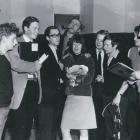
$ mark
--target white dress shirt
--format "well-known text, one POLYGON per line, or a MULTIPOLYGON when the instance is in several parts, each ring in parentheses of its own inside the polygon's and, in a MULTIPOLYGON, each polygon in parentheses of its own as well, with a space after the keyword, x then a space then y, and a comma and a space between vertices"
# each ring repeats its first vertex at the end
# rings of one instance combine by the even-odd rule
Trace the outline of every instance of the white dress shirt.
POLYGON ((58 64, 58 57, 56 51, 57 50, 57 46, 49 45, 49 46, 53 53, 58 64))
POLYGON ((103 77, 103 72, 104 74, 103 70, 104 72, 103 67, 104 56, 104 52, 105 51, 101 50, 96 49, 96 53, 97 57, 96 55, 98 61, 98 55, 100 51, 101 53, 101 74, 103 77))

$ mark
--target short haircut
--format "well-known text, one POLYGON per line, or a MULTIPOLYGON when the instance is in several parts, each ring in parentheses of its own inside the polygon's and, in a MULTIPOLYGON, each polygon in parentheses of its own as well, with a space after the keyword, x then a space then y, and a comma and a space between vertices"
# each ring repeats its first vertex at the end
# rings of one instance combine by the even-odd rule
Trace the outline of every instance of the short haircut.
POLYGON ((15 23, 2 23, 4 24, 0 24, 0 42, 2 38, 2 36, 8 36, 12 34, 14 34, 18 35, 19 31, 19 29, 16 25, 15 23))
POLYGON ((115 44, 116 46, 117 44, 117 48, 119 48, 120 47, 118 42, 111 34, 107 34, 109 35, 106 35, 103 41, 104 43, 106 39, 107 40, 110 40, 112 45, 113 48, 115 44))
POLYGON ((100 30, 95 34, 98 35, 99 34, 107 36, 109 34, 108 30, 100 30))
POLYGON ((85 42, 84 38, 80 35, 79 34, 75 34, 70 40, 68 44, 69 46, 69 52, 72 53, 73 53, 73 44, 74 42, 82 44, 82 51, 80 52, 84 53, 86 50, 85 42))
POLYGON ((138 35, 140 32, 140 25, 134 27, 134 32, 138 35))
POLYGON ((44 32, 45 37, 48 36, 48 38, 52 29, 57 29, 59 32, 59 29, 55 26, 50 26, 46 28, 44 32))
POLYGON ((28 27, 32 24, 30 23, 37 22, 39 23, 39 20, 35 17, 29 16, 27 17, 23 20, 22 27, 23 33, 24 31, 24 27, 30 28, 28 27))

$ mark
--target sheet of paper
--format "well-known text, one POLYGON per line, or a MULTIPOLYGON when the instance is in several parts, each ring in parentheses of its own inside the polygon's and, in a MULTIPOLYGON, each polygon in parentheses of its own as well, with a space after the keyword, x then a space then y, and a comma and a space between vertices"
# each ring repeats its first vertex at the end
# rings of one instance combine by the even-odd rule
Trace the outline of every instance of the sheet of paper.
POLYGON ((38 51, 38 43, 32 43, 31 48, 32 51, 38 51))

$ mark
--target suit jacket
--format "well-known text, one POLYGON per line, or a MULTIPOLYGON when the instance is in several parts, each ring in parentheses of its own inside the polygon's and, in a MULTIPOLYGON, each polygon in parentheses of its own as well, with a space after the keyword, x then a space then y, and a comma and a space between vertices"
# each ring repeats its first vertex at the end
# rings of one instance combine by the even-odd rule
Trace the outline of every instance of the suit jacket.
MULTIPOLYGON (((20 59, 20 57, 18 51, 18 44, 13 50, 8 52, 8 53, 10 60, 12 71, 13 81, 13 85, 14 93, 11 101, 10 108, 13 109, 18 109, 19 105, 20 106, 24 93, 28 79, 28 75, 29 73, 33 73, 36 72, 35 63, 33 62, 28 62, 20 59)), ((38 71, 38 77, 40 88, 40 94, 38 103, 40 103, 41 99, 41 86, 40 75, 38 71)), ((24 38, 23 37, 22 35, 19 39, 18 37, 18 42, 25 42, 24 38)))
POLYGON ((51 106, 56 105, 59 100, 58 98, 60 97, 59 95, 63 93, 59 93, 59 92, 61 88, 60 80, 62 73, 62 72, 58 63, 56 60, 56 59, 52 51, 48 45, 47 41, 42 44, 43 45, 42 49, 43 48, 40 53, 41 56, 44 53, 48 55, 49 55, 47 59, 43 64, 40 72, 41 76, 42 92, 42 102, 41 102, 42 104, 51 106))
POLYGON ((103 94, 107 96, 115 96, 117 92, 121 86, 123 81, 124 81, 124 79, 108 71, 107 69, 110 65, 111 66, 119 62, 121 62, 129 66, 131 65, 129 64, 131 64, 129 59, 123 54, 121 54, 120 51, 116 58, 113 58, 110 63, 108 67, 107 66, 104 65, 104 71, 105 69, 104 74, 104 92, 103 94))

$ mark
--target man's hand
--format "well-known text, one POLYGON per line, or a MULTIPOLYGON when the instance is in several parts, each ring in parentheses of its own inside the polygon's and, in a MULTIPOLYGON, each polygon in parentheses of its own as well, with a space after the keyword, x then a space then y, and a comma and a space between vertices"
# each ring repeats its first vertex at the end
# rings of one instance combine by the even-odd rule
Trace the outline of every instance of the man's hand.
POLYGON ((135 80, 140 80, 140 71, 136 71, 132 73, 130 77, 130 80, 137 81, 135 80))
POLYGON ((35 60, 35 65, 36 71, 40 71, 42 65, 40 64, 38 60, 36 62, 35 60))
POLYGON ((114 105, 119 106, 121 99, 121 95, 119 94, 117 94, 113 100, 112 103, 114 105))

